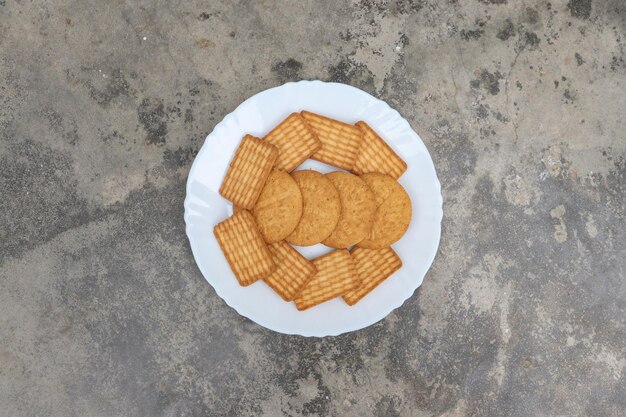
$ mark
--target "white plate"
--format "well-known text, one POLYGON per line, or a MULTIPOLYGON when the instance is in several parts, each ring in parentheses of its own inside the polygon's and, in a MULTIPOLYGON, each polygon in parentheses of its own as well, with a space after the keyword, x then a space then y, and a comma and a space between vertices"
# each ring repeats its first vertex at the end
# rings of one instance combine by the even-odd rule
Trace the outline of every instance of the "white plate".
MULTIPOLYGON (((413 294, 420 285, 435 256, 439 243, 442 214, 442 199, 439 182, 430 155, 422 141, 406 120, 384 102, 359 89, 344 84, 315 81, 302 81, 287 84, 261 92, 248 99, 223 119, 206 139, 192 166, 187 183, 187 193, 184 205, 186 230, 195 259, 203 275, 223 300, 240 314, 265 327, 281 333, 320 337, 339 334, 363 328, 381 320, 413 294), (220 196, 218 190, 233 154, 241 138, 248 133, 261 138, 292 112, 305 109, 349 123, 364 120, 373 127, 408 164, 408 169, 399 181, 407 191, 413 203, 413 216, 409 229, 402 239, 392 246, 403 260, 403 267, 353 307, 349 307, 342 299, 338 298, 302 312, 298 311, 293 303, 286 303, 261 280, 245 288, 239 285, 224 257, 213 234, 213 227, 232 213, 232 204, 220 196)), ((310 258, 331 251, 322 244, 297 250, 310 258)), ((338 169, 312 160, 305 162, 302 167, 315 169, 321 172, 329 172, 338 169)))

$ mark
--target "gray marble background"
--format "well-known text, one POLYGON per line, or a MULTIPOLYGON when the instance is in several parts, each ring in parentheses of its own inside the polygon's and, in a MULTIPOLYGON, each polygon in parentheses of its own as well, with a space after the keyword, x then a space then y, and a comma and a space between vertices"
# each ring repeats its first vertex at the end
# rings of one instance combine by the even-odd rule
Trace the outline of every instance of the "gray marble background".
POLYGON ((522 1, 506 0, 214 1, 48 1, 0 0, 0 416, 626 416, 626 289, 625 278, 626 66, 625 62, 626 4, 621 0, 522 1), (274 334, 239 316, 219 298, 197 270, 186 238, 182 210, 187 172, 207 133, 242 101, 260 90, 298 79, 318 79, 353 84, 388 102, 405 116, 430 149, 443 187, 444 217, 440 251, 420 290, 399 309, 371 328, 334 338, 310 339, 274 334))

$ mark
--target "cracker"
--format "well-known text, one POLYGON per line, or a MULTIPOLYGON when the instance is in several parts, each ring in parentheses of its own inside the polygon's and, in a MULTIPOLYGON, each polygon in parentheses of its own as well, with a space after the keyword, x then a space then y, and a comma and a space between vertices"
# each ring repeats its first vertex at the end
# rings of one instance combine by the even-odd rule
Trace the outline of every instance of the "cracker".
POLYGON ((359 286, 352 290, 346 293, 342 296, 346 303, 352 306, 359 301, 395 272, 400 269, 402 265, 402 261, 396 253, 391 247, 387 247, 380 249, 366 249, 357 247, 352 250, 351 254, 354 260, 358 277, 360 282, 359 286))
POLYGON ((359 242, 365 238, 370 231, 376 211, 376 201, 373 193, 369 187, 362 179, 355 175, 350 173, 339 171, 335 171, 325 175, 335 186, 339 193, 341 204, 341 212, 339 220, 334 230, 322 243, 333 248, 347 248, 359 242))
POLYGON ((315 274, 316 270, 314 265, 297 251, 284 241, 272 243, 268 246, 273 256, 273 259, 276 265, 276 270, 263 280, 277 293, 286 301, 291 301, 299 294, 301 290, 315 274))
POLYGON ((294 230, 286 239, 289 243, 299 246, 310 246, 321 242, 329 236, 335 228, 339 219, 341 211, 341 204, 339 194, 337 190, 330 180, 318 172, 310 170, 295 171, 292 176, 300 188, 303 200, 303 209, 301 218, 298 224, 294 230))
POLYGON ((248 210, 242 210, 215 226, 214 234, 234 274, 242 286, 247 286, 260 279, 267 276, 275 270, 275 266, 272 256, 256 226, 253 216, 248 210))
POLYGON ((321 148, 321 143, 315 134, 299 113, 292 113, 264 137, 263 140, 277 147, 279 152, 278 157, 275 163, 275 168, 290 172, 321 148))
POLYGON ((317 258, 312 261, 317 269, 316 273, 306 286, 302 290, 300 294, 294 300, 298 310, 304 310, 339 296, 357 287, 359 283, 354 262, 349 252, 344 249, 339 249, 317 258))
POLYGON ((355 124, 363 133, 363 139, 355 162, 352 171, 357 174, 361 174, 375 172, 386 174, 396 179, 400 177, 407 169, 407 165, 397 153, 364 121, 360 121, 355 124))
POLYGON ((408 229, 412 213, 412 207, 410 199, 403 187, 393 178, 385 174, 373 173, 370 173, 360 176, 371 188, 376 198, 377 209, 372 226, 368 235, 364 240, 358 243, 358 247, 373 249, 382 248, 390 245, 400 239, 408 229))
POLYGON ((362 134, 360 129, 353 125, 344 123, 330 118, 306 111, 300 113, 312 129, 317 135, 322 145, 320 150, 313 154, 310 158, 347 170, 351 170, 356 160, 360 143, 362 139, 362 134))
POLYGON ((276 147, 250 135, 246 135, 242 140, 231 162, 219 191, 222 196, 240 207, 248 210, 252 209, 262 190, 278 155, 278 151, 276 147))
POLYGON ((274 170, 270 174, 260 195, 252 211, 258 227, 266 242, 270 243, 282 240, 294 231, 301 218, 303 206, 302 194, 298 185, 291 175, 283 171, 274 170))

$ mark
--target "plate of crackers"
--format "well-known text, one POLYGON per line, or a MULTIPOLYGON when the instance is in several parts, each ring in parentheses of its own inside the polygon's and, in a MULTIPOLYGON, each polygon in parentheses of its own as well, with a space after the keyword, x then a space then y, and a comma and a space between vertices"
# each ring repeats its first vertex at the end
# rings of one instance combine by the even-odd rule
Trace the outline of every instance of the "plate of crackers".
POLYGON ((409 298, 421 284, 435 257, 439 244, 443 211, 441 190, 432 159, 422 140, 401 115, 384 102, 357 88, 343 84, 317 81, 299 81, 263 91, 246 100, 222 120, 207 137, 190 170, 185 205, 186 230, 195 259, 203 275, 223 300, 240 314, 267 328, 281 333, 320 337, 337 335, 366 327, 382 319, 409 298))

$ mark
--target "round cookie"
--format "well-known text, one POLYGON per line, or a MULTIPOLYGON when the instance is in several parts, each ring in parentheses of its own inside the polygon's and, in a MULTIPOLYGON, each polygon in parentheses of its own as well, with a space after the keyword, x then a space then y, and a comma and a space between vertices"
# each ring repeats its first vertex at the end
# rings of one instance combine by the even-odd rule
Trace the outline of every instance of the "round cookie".
POLYGON ((411 219, 412 211, 412 207, 410 199, 403 187, 393 178, 387 175, 376 173, 368 173, 361 176, 374 193, 376 201, 377 209, 371 229, 366 239, 358 243, 358 247, 373 249, 387 247, 401 238, 408 228, 411 219))
POLYGON ((303 200, 303 209, 300 221, 293 232, 286 239, 289 243, 299 246, 310 246, 321 242, 329 236, 335 228, 340 216, 341 210, 341 204, 338 191, 330 180, 318 172, 310 170, 292 172, 292 176, 300 188, 303 200))
POLYGON ((273 170, 270 174, 252 211, 259 230, 267 243, 272 243, 282 240, 292 233, 300 220, 303 208, 303 201, 299 186, 290 174, 283 171, 273 170))
POLYGON ((340 171, 336 171, 325 175, 338 190, 341 203, 341 212, 339 220, 334 230, 322 243, 333 248, 346 248, 354 245, 366 238, 370 230, 373 223, 376 210, 376 202, 374 194, 366 183, 359 177, 353 174, 340 171))

